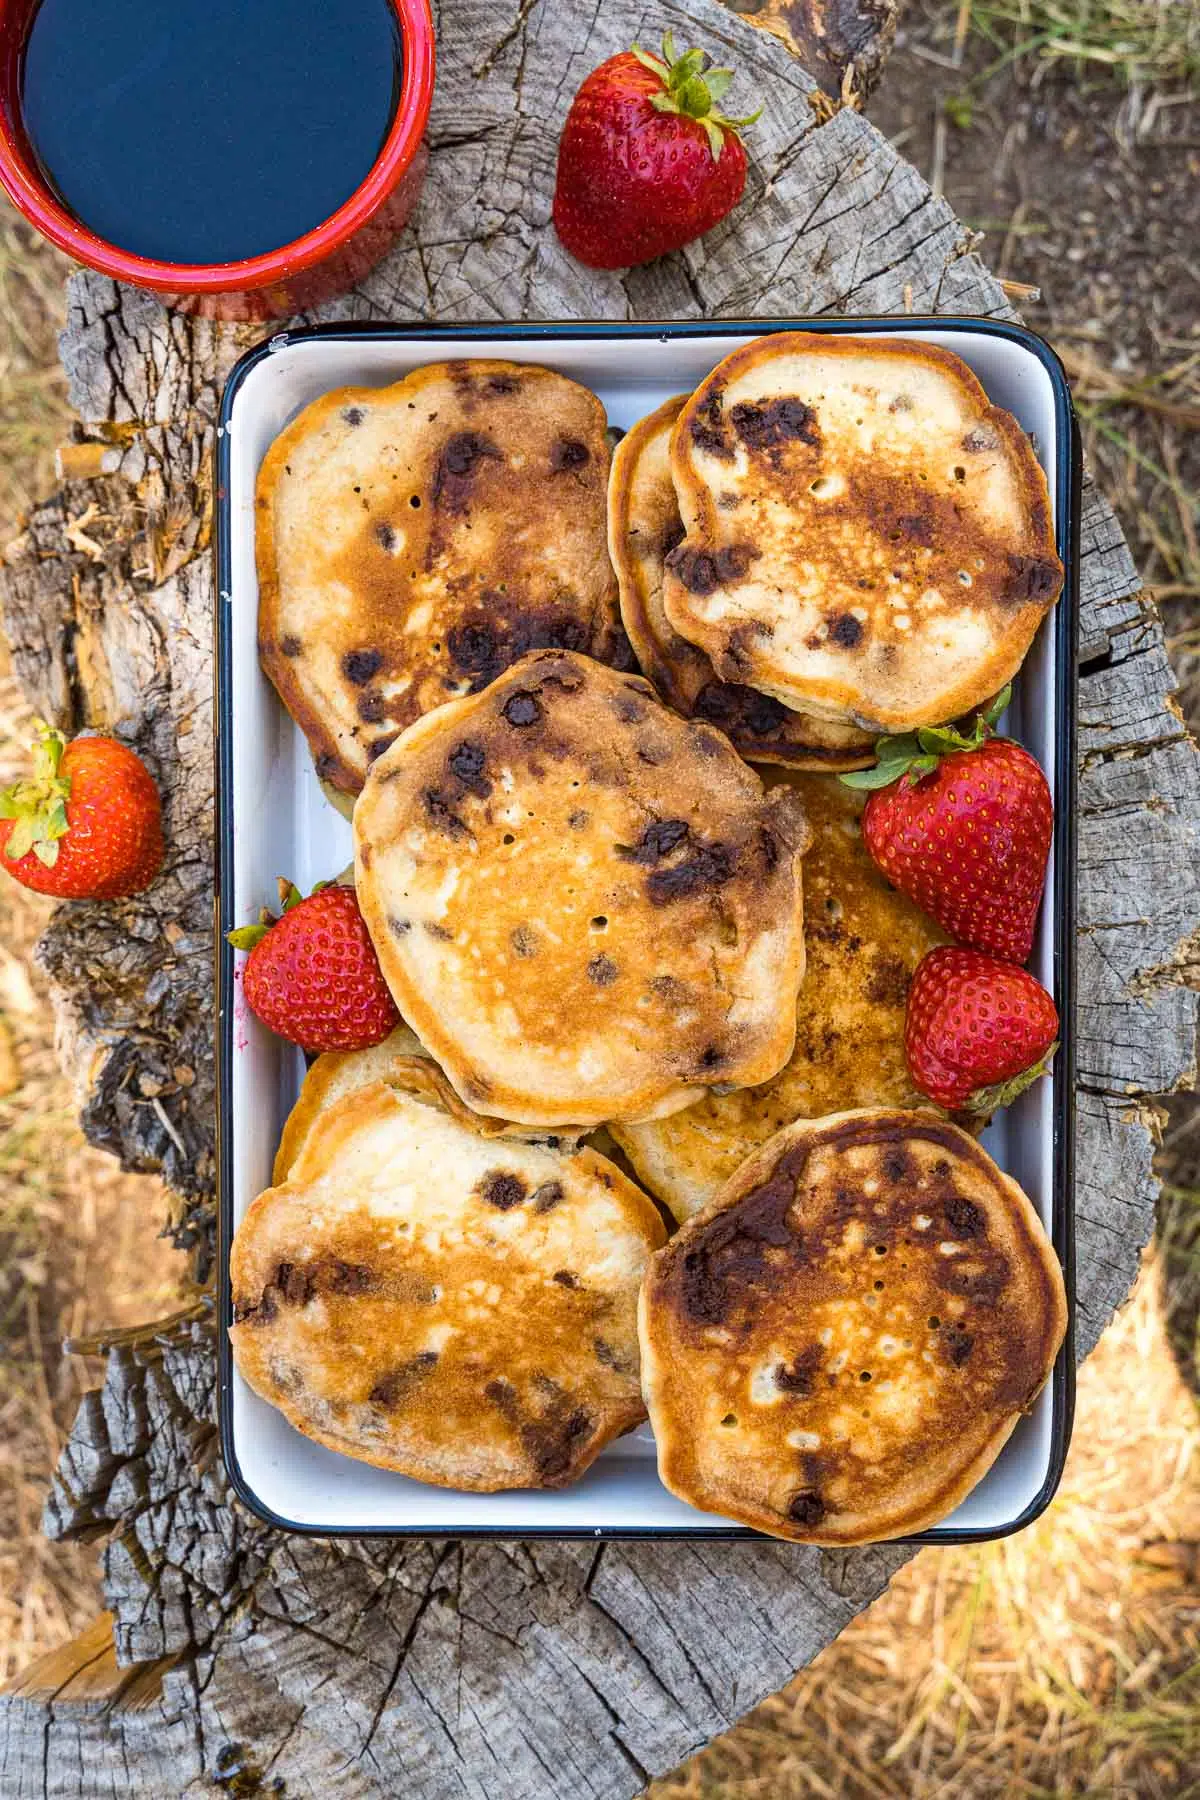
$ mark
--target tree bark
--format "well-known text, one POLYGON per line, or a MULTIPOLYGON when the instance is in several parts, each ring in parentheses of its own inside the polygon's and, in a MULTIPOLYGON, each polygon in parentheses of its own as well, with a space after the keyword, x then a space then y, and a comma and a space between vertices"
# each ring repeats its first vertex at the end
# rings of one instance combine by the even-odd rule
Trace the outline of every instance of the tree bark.
MULTIPOLYGON (((239 1757, 251 1792, 309 1796, 627 1796, 726 1727, 831 1640, 909 1554, 890 1547, 838 1555, 774 1544, 335 1543, 287 1539, 230 1501, 214 1446, 212 1323, 196 1315, 111 1350, 105 1387, 83 1404, 46 1509, 51 1535, 101 1536, 117 1664, 149 1666, 133 1704, 88 1690, 71 1659, 0 1701, 0 1792, 97 1800, 225 1793, 239 1757)), ((1013 316, 950 209, 854 110, 815 125, 809 79, 781 43, 708 0, 664 0, 651 21, 629 0, 588 8, 539 0, 446 0, 438 18, 441 62, 427 189, 404 242, 360 288, 321 316, 364 319, 601 318, 931 310, 1013 316), (665 25, 742 68, 747 92, 763 102, 747 199, 730 220, 685 252, 623 275, 584 270, 564 255, 548 224, 557 132, 577 81, 603 57, 665 25)), ((41 949, 89 1135, 138 1168, 159 1168, 176 1193, 175 1228, 205 1263, 211 1240, 213 1157, 211 1033, 211 450, 221 382, 253 332, 172 316, 147 297, 84 273, 73 277, 63 355, 85 434, 120 448, 117 473, 65 486, 36 512, 3 568, 0 591, 20 678, 40 709, 64 725, 117 727, 146 753, 166 793, 170 860, 151 894, 123 904, 61 909, 41 949)), ((1153 1097, 1191 1079, 1195 1039, 1200 795, 1195 753, 1175 708, 1160 626, 1105 501, 1088 485, 1083 530, 1080 701, 1078 1347, 1085 1354, 1127 1292, 1153 1221, 1153 1097)))

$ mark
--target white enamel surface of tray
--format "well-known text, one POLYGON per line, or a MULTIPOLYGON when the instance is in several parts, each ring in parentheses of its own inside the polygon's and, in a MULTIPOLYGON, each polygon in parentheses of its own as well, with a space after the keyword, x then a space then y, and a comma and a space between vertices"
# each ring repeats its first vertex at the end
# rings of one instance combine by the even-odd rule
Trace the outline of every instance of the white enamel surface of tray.
MULTIPOLYGON (((278 339, 240 378, 225 431, 227 583, 220 597, 227 643, 227 690, 220 695, 225 769, 231 780, 222 882, 226 916, 241 925, 274 900, 277 875, 287 872, 303 890, 344 868, 352 858, 351 829, 320 793, 307 746, 260 670, 256 650, 254 490, 258 467, 273 438, 311 399, 343 385, 384 385, 425 362, 458 355, 543 363, 595 389, 615 426, 628 428, 670 395, 690 390, 733 348, 762 331, 681 336, 647 325, 636 335, 573 335, 567 326, 549 335, 401 338, 317 336, 278 339)), ((308 1440, 226 1367, 222 1395, 227 1459, 242 1496, 259 1511, 302 1529, 450 1534, 482 1530, 508 1535, 609 1533, 730 1534, 730 1524, 680 1503, 659 1484, 648 1426, 612 1445, 578 1484, 565 1491, 471 1494, 434 1488, 338 1455, 308 1440)), ((221 1010, 225 1205, 234 1225, 270 1179, 273 1153, 304 1072, 302 1055, 258 1025, 241 997, 240 955, 234 969, 231 1007, 221 1010)), ((887 321, 887 333, 947 346, 970 363, 994 402, 1008 408, 1032 435, 1056 501, 1054 472, 1068 424, 1047 365, 1021 341, 977 331, 913 328, 900 319, 887 321)), ((1002 1533, 1030 1509, 1051 1479, 1055 1445, 1053 1406, 1069 1402, 1048 1387, 977 1489, 936 1532, 1002 1533)), ((997 1161, 1020 1182, 1050 1228, 1054 1198, 1055 1125, 1052 1083, 1040 1081, 988 1130, 984 1142, 997 1161)), ((1004 727, 1028 746, 1055 782, 1055 747, 1068 722, 1058 717, 1055 635, 1049 625, 1040 634, 1023 669, 1004 727)), ((1053 990, 1055 961, 1054 865, 1031 968, 1053 990)), ((228 1243, 224 1243, 221 1279, 227 1283, 228 1243)))

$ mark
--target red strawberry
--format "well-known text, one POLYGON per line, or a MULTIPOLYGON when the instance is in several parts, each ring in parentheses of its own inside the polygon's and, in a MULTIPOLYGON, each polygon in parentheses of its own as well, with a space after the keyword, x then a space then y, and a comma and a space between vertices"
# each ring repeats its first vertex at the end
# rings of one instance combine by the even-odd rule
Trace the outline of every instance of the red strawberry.
POLYGON ((1053 827, 1053 805, 1045 775, 1036 760, 1014 741, 990 736, 991 723, 1007 702, 1008 690, 979 718, 970 739, 950 728, 925 729, 905 737, 880 740, 878 767, 841 778, 851 786, 875 788, 863 811, 862 828, 868 852, 888 879, 962 943, 1018 964, 1028 960, 1045 877, 1053 827))
POLYGON ((112 899, 142 891, 152 882, 163 860, 163 842, 160 799, 153 780, 135 751, 108 736, 80 737, 68 744, 62 734, 39 721, 33 776, 0 792, 0 844, 3 866, 25 887, 61 898, 112 899))
POLYGON ((702 235, 729 213, 743 195, 747 158, 737 130, 759 116, 731 119, 715 109, 732 79, 732 71, 705 67, 708 57, 697 49, 677 57, 671 34, 666 35, 661 59, 634 48, 609 59, 587 76, 573 101, 560 140, 553 218, 561 243, 580 261, 596 268, 619 268, 652 260, 702 235))
POLYGON ((272 1031, 312 1052, 361 1049, 382 1041, 400 1022, 400 1016, 386 984, 352 887, 322 884, 304 899, 293 885, 280 881, 283 916, 228 933, 231 945, 250 951, 243 974, 244 994, 251 1009, 272 1031))
POLYGON ((906 1056, 914 1084, 944 1108, 988 1114, 1008 1103, 1043 1073, 1056 1046, 1059 1019, 1052 997, 1027 971, 976 951, 948 946, 929 951, 918 966, 908 993, 905 1038, 906 1056))

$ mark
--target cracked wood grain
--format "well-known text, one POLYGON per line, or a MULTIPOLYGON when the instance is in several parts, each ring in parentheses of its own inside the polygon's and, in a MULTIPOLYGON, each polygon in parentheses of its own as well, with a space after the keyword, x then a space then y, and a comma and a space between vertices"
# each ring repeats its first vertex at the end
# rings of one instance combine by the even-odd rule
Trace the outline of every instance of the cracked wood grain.
MULTIPOLYGON (((883 1587, 908 1552, 890 1547, 838 1554, 759 1544, 447 1544, 288 1540, 232 1501, 213 1444, 213 1326, 195 1318, 110 1352, 104 1389, 83 1401, 46 1507, 50 1535, 101 1538, 117 1663, 145 1674, 117 1703, 50 1674, 0 1700, 0 1793, 91 1800, 219 1796, 218 1759, 231 1743, 296 1797, 518 1800, 541 1794, 620 1800, 723 1729, 825 1646, 883 1587)), ((443 0, 429 180, 413 226, 383 266, 323 318, 679 317, 936 309, 1013 316, 959 221, 859 115, 846 109, 815 130, 809 77, 781 43, 710 0, 552 4, 550 0, 443 0), (605 274, 573 266, 548 228, 556 134, 578 80, 601 58, 669 26, 737 65, 764 116, 754 131, 747 202, 704 241, 645 269, 605 274)), ((67 1055, 87 1073, 80 1095, 87 1134, 139 1167, 160 1168, 179 1195, 178 1232, 205 1263, 212 1240, 211 889, 211 447, 222 381, 253 332, 169 315, 150 299, 84 273, 72 278, 63 356, 85 432, 120 451, 116 474, 68 485, 36 511, 0 570, 0 593, 21 679, 40 708, 65 725, 115 728, 145 751, 164 787, 171 854, 152 894, 121 906, 62 909, 42 945, 67 1055)), ((1199 804, 1196 756, 1174 709, 1160 626, 1108 507, 1087 484, 1082 539, 1078 1180, 1079 1351, 1089 1349, 1128 1289, 1153 1218, 1153 1096, 1189 1079, 1194 1055, 1199 804)))

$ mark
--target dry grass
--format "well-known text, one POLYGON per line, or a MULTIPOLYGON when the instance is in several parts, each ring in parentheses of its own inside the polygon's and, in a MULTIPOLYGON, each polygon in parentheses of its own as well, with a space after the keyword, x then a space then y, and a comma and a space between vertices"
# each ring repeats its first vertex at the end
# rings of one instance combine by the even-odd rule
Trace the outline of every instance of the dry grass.
POLYGON ((1164 1344, 1157 1270, 1153 1267, 1081 1375, 1075 1437, 1060 1495, 1045 1518, 1024 1534, 989 1547, 923 1551, 895 1580, 890 1590, 801 1676, 680 1771, 650 1788, 655 1800, 900 1800, 986 1800, 992 1796, 1182 1796, 1200 1793, 1200 1416, 1164 1344))
POLYGON ((1118 78, 1127 84, 1188 83, 1200 76, 1200 11, 1192 0, 964 0, 958 16, 987 37, 1000 52, 1000 63, 1034 57, 1048 64, 1065 65, 1075 77, 1118 78))

